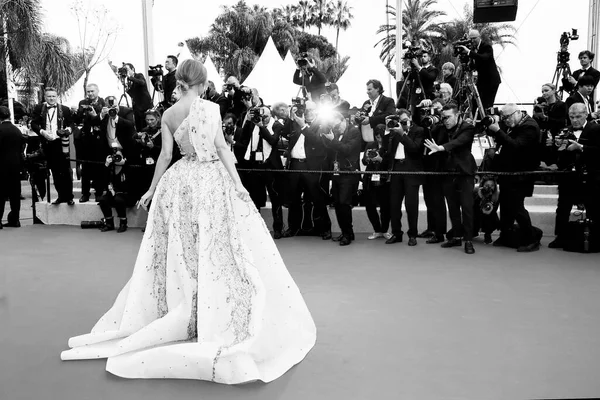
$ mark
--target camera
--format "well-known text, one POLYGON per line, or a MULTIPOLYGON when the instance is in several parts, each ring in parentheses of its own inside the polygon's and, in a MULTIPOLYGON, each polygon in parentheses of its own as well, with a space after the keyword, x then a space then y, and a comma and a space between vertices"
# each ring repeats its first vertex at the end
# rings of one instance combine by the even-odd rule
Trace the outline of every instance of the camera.
POLYGON ((252 101, 253 97, 252 89, 248 87, 244 86, 243 85, 240 89, 240 90, 242 94, 241 99, 245 101, 252 101))
POLYGON ((423 55, 424 51, 418 46, 412 46, 412 44, 408 41, 403 44, 403 49, 406 50, 405 55, 404 53, 403 59, 412 59, 419 58, 423 55))
POLYGON ((71 131, 64 129, 58 129, 56 133, 60 138, 65 138, 71 135, 71 131))
POLYGON ((386 124, 386 128, 389 129, 396 128, 400 126, 399 120, 400 122, 400 116, 396 115, 392 115, 390 116, 389 116, 387 121, 386 124))
POLYGON ((249 110, 248 112, 250 116, 251 122, 254 122, 252 123, 257 124, 261 122, 263 113, 261 108, 260 107, 256 107, 249 110))
POLYGON ((438 114, 439 110, 433 107, 428 108, 419 108, 420 118, 420 122, 421 126, 425 128, 429 128, 438 123, 442 120, 438 114))
POLYGON ((123 159, 122 154, 119 153, 119 148, 115 145, 111 147, 111 151, 112 150, 110 157, 111 159, 111 163, 118 163, 122 161, 123 159))
POLYGON ((160 64, 159 64, 155 66, 149 66, 148 72, 148 76, 152 77, 161 76, 162 78, 163 74, 163 66, 160 64))
POLYGON ((307 67, 309 63, 309 54, 305 52, 301 53, 300 54, 298 60, 297 58, 297 63, 299 67, 307 67))
POLYGON ((84 111, 89 112, 93 110, 93 107, 90 105, 83 104, 80 108, 84 111))
POLYGON ((222 126, 224 134, 229 136, 234 134, 235 132, 235 126, 233 125, 224 125, 222 126))
POLYGON ((366 154, 367 158, 371 159, 375 158, 379 156, 379 152, 375 149, 368 149, 366 152, 366 154))
POLYGON ((497 201, 497 195, 498 187, 495 178, 487 176, 482 179, 479 185, 478 189, 480 200, 480 209, 483 214, 488 215, 492 213, 494 209, 495 205, 497 201))
POLYGON ((457 41, 452 43, 453 47, 453 55, 454 57, 458 57, 463 54, 461 49, 460 46, 464 46, 468 48, 469 50, 473 50, 471 48, 472 42, 470 38, 465 34, 464 36, 457 41))
POLYGON ((118 68, 117 72, 120 78, 123 79, 127 78, 128 74, 128 70, 124 63, 122 63, 122 67, 118 68))
POLYGON ((579 36, 576 29, 572 29, 571 33, 563 32, 559 40, 560 44, 560 49, 557 55, 557 59, 558 63, 563 65, 568 63, 570 59, 570 55, 568 51, 568 46, 571 40, 578 40, 579 36))
POLYGON ((292 108, 296 108, 296 112, 295 113, 298 117, 302 117, 304 115, 306 108, 306 101, 304 98, 300 97, 295 97, 297 98, 292 98, 291 105, 292 103, 292 108))
POLYGON ((368 115, 371 110, 371 104, 364 104, 362 108, 354 114, 354 120, 358 123, 362 123, 365 118, 367 118, 368 115))
POLYGON ((495 123, 499 123, 501 119, 500 116, 500 111, 498 107, 492 107, 485 110, 486 114, 486 115, 481 121, 482 125, 486 128, 490 126, 495 123))
POLYGON ((235 84, 227 84, 225 85, 226 91, 236 90, 234 89, 236 88, 235 84))
POLYGON ((565 129, 555 137, 554 142, 555 142, 555 146, 558 147, 558 151, 562 151, 566 149, 570 144, 570 140, 577 140, 576 136, 575 136, 571 130, 565 129))
POLYGON ((108 113, 109 116, 114 118, 115 117, 117 116, 118 111, 118 107, 116 106, 109 108, 108 113))
POLYGON ((548 105, 546 99, 543 97, 537 97, 535 103, 533 107, 533 112, 536 113, 545 113, 546 110, 548 105))

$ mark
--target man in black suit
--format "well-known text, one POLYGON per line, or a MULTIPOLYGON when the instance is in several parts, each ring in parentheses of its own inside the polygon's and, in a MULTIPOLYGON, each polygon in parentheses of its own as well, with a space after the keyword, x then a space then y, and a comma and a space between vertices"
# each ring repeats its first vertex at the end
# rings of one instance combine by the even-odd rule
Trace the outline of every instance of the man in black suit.
POLYGON ((471 40, 471 49, 464 46, 459 46, 465 54, 467 54, 473 61, 478 75, 476 84, 484 109, 493 107, 498 88, 501 82, 500 75, 494 57, 493 48, 491 43, 483 42, 480 35, 479 31, 475 30, 470 30, 468 35, 471 40))
POLYGON ((176 56, 168 55, 165 61, 165 69, 169 72, 163 76, 163 90, 164 98, 162 103, 165 110, 169 108, 174 103, 172 100, 172 94, 176 87, 176 79, 175 75, 177 66, 178 64, 178 60, 176 56))
POLYGON ((303 86, 310 94, 313 101, 319 104, 321 95, 326 93, 325 83, 327 82, 327 79, 323 73, 316 68, 316 64, 313 58, 306 53, 302 53, 297 61, 298 65, 293 77, 293 83, 303 86))
POLYGON ((47 160, 48 166, 51 170, 58 197, 52 204, 66 203, 69 205, 74 205, 73 197, 73 185, 72 176, 69 158, 69 136, 71 128, 72 118, 71 110, 67 107, 57 103, 58 97, 56 89, 47 86, 44 93, 45 102, 36 106, 32 113, 32 130, 37 134, 43 138, 42 148, 47 160))
MULTIPOLYGON (((105 105, 105 100, 98 96, 99 92, 99 88, 96 84, 92 83, 86 87, 86 99, 80 101, 78 107, 77 112, 73 117, 77 124, 82 125, 78 137, 74 137, 75 146, 77 159, 82 160, 101 162, 104 161, 104 154, 101 150, 100 140, 100 121, 98 117, 105 105)), ((100 165, 93 163, 81 163, 81 185, 82 195, 78 202, 83 203, 88 201, 91 193, 92 181, 95 195, 99 197, 105 189, 99 185, 102 181, 103 172, 104 168, 100 165)))
POLYGON ((221 117, 223 119, 228 110, 229 104, 227 97, 216 91, 216 88, 214 82, 209 80, 207 83, 207 87, 205 93, 205 98, 210 101, 219 105, 221 117))
POLYGON ((24 138, 22 132, 14 125, 10 122, 10 110, 6 107, 0 105, 0 230, 3 227, 2 220, 5 208, 5 201, 8 196, 11 210, 8 215, 6 227, 20 227, 20 201, 21 191, 20 172, 22 168, 24 138))
POLYGON ((136 73, 134 66, 130 63, 126 63, 125 67, 127 70, 127 94, 131 97, 136 129, 141 132, 145 125, 145 111, 153 107, 152 99, 149 93, 145 77, 142 73, 136 73))
MULTIPOLYGON (((496 143, 495 155, 493 159, 493 167, 495 171, 506 172, 520 172, 536 170, 539 165, 541 148, 539 127, 535 120, 522 112, 517 105, 508 103, 502 109, 502 119, 507 128, 503 129, 496 123, 489 126, 487 134, 495 139, 496 143)), ((539 250, 540 246, 539 238, 535 238, 530 216, 524 204, 525 198, 533 196, 534 180, 531 176, 501 176, 498 180, 501 189, 499 202, 501 211, 500 220, 500 237, 494 242, 494 246, 506 246, 508 234, 513 227, 515 220, 518 224, 524 243, 516 250, 520 252, 530 252, 539 250)))
POLYGON ((567 144, 559 146, 558 165, 561 170, 575 170, 578 174, 560 179, 558 188, 559 194, 556 215, 555 233, 556 238, 549 244, 548 248, 560 248, 564 247, 569 216, 573 205, 583 203, 586 211, 586 216, 597 224, 600 219, 600 125, 587 121, 588 111, 583 103, 575 103, 569 109, 569 117, 571 124, 568 128, 568 132, 574 135, 576 139, 570 139, 567 144))
MULTIPOLYGON (((423 156, 425 133, 424 129, 415 124, 412 124, 410 111, 400 108, 398 115, 400 119, 397 127, 389 128, 390 136, 390 145, 387 153, 388 163, 395 171, 424 171, 423 156)), ((422 178, 414 175, 392 175, 391 180, 390 196, 392 236, 385 243, 391 244, 403 241, 402 221, 402 204, 405 199, 408 224, 409 229, 407 233, 409 238, 408 245, 413 246, 417 245, 419 202, 419 188, 422 183, 422 178)))
MULTIPOLYGON (((384 124, 386 117, 394 114, 396 110, 393 99, 383 95, 384 89, 380 81, 372 79, 367 82, 367 92, 368 100, 364 102, 363 109, 370 108, 370 110, 367 117, 360 122, 360 126, 364 126, 369 125, 373 130, 377 125, 384 124)), ((355 121, 354 116, 351 117, 351 122, 355 121)))
MULTIPOLYGON (((280 133, 288 138, 288 170, 307 170, 318 171, 325 170, 328 166, 327 149, 324 145, 319 133, 319 128, 317 104, 307 100, 304 114, 298 111, 297 107, 292 107, 291 114, 292 118, 286 121, 280 133)), ((302 220, 302 192, 313 202, 314 208, 313 218, 316 230, 325 241, 331 239, 331 223, 326 206, 326 195, 321 185, 322 175, 315 173, 289 173, 287 180, 287 185, 289 210, 288 219, 288 229, 284 232, 283 237, 295 236, 300 231, 302 220)))
POLYGON ((576 91, 570 96, 566 99, 565 103, 568 111, 572 105, 576 103, 583 103, 586 108, 587 112, 587 116, 588 120, 593 119, 592 114, 595 110, 594 109, 595 106, 591 97, 594 87, 594 79, 589 75, 583 75, 577 82, 576 91))
MULTIPOLYGON (((591 66, 595 56, 595 54, 588 50, 584 50, 579 53, 578 57, 582 68, 574 71, 572 75, 567 78, 568 82, 563 84, 564 91, 571 92, 577 88, 577 83, 582 76, 590 76, 593 80, 593 85, 594 89, 595 89, 600 81, 600 72, 591 66)), ((594 100, 594 90, 590 94, 590 98, 594 100)))
POLYGON ((322 97, 329 95, 330 100, 330 106, 333 110, 341 113, 345 118, 349 118, 349 114, 350 104, 345 100, 340 97, 339 88, 337 84, 333 83, 329 83, 324 87, 326 87, 327 95, 322 95, 322 97))
POLYGON ((273 224, 273 238, 278 239, 282 238, 283 220, 282 208, 283 204, 283 188, 284 178, 283 174, 263 171, 268 169, 283 170, 283 165, 277 148, 280 132, 274 132, 273 125, 275 121, 271 116, 271 112, 268 107, 260 107, 260 117, 253 118, 252 113, 247 113, 240 137, 238 141, 243 150, 243 159, 247 162, 246 167, 255 171, 249 173, 245 183, 252 199, 258 210, 266 205, 266 193, 268 193, 272 208, 273 224))
POLYGON ((409 93, 402 93, 398 101, 399 108, 409 108, 410 112, 415 114, 415 107, 423 100, 427 99, 431 100, 435 98, 434 89, 434 85, 439 73, 438 69, 431 64, 431 57, 428 51, 423 51, 421 56, 410 59, 410 66, 403 71, 404 79, 410 79, 410 104, 407 103, 409 93))
POLYGON ((450 175, 444 178, 444 195, 448 204, 448 209, 452 226, 451 231, 448 235, 448 240, 441 245, 444 249, 462 245, 461 236, 465 241, 464 252, 472 255, 475 251, 472 243, 473 231, 473 205, 474 175, 477 169, 476 163, 471 151, 472 144, 475 132, 475 127, 461 118, 456 104, 452 103, 443 107, 441 119, 442 125, 437 126, 431 133, 432 139, 425 139, 425 145, 432 154, 447 152, 447 156, 443 161, 442 171, 458 173, 462 175, 450 175))
POLYGON ((319 133, 325 146, 331 151, 332 162, 334 173, 332 181, 332 194, 336 215, 341 231, 341 235, 332 239, 342 246, 349 245, 354 238, 352 219, 352 199, 357 190, 360 178, 360 174, 336 174, 336 171, 360 171, 359 162, 362 141, 359 130, 348 122, 340 112, 334 112, 331 121, 321 124, 319 133))

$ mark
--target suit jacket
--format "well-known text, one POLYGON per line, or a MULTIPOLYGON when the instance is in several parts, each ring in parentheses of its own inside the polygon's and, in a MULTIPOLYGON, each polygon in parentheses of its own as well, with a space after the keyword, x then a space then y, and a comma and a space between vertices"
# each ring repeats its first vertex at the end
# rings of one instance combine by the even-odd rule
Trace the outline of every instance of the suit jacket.
POLYGON ((431 133, 432 138, 438 145, 442 145, 446 151, 440 155, 439 171, 462 172, 471 175, 475 174, 477 167, 475 160, 472 154, 471 149, 475 133, 475 126, 464 121, 460 121, 452 130, 448 131, 443 124, 437 125, 431 133))
POLYGON ((163 101, 165 105, 171 105, 171 97, 173 92, 176 87, 176 78, 175 76, 176 70, 167 73, 163 78, 164 99, 163 101))
MULTIPOLYGON (((567 111, 567 119, 568 117, 568 111, 571 106, 576 103, 585 103, 583 95, 577 91, 576 91, 568 97, 565 102, 567 111)), ((595 106, 592 100, 588 96, 587 100, 591 107, 591 111, 595 111, 595 106)), ((592 115, 588 115, 588 120, 590 120, 592 115)))
POLYGON ((332 150, 332 161, 337 160, 340 170, 345 171, 351 171, 360 170, 359 161, 362 143, 362 138, 358 129, 350 124, 347 124, 345 132, 340 135, 335 135, 334 139, 330 140, 321 136, 320 133, 325 133, 323 129, 319 130, 319 136, 325 148, 332 150))
MULTIPOLYGON (((396 109, 393 99, 385 96, 381 95, 376 107, 376 108, 371 117, 369 117, 369 124, 374 130, 377 125, 381 124, 385 124, 385 117, 395 114, 396 109)), ((370 104, 369 99, 363 103, 363 107, 366 105, 370 104)))
MULTIPOLYGON (((275 131, 273 128, 273 134, 264 126, 259 128, 259 138, 266 141, 272 148, 269 157, 261 164, 265 167, 271 169, 283 169, 283 165, 277 148, 280 138, 281 130, 275 131)), ((241 130, 241 134, 239 138, 239 144, 240 148, 239 153, 243 158, 247 151, 248 146, 250 145, 253 132, 256 125, 251 122, 247 122, 241 130)), ((250 165, 256 165, 256 161, 250 160, 250 165)), ((260 150, 260 143, 258 148, 260 150)), ((264 154, 264 148, 262 150, 264 154)))
MULTIPOLYGON (((418 104, 421 100, 426 99, 434 99, 434 84, 440 71, 431 64, 425 68, 422 68, 418 73, 421 83, 423 87, 424 93, 420 93, 421 91, 420 87, 416 80, 412 88, 412 105, 418 104)), ((411 71, 404 71, 403 74, 406 78, 411 71)))
POLYGON ((300 75, 300 70, 296 69, 294 73, 293 79, 293 83, 300 85, 304 85, 309 93, 310 92, 312 100, 316 102, 320 102, 320 96, 326 93, 325 83, 327 82, 327 79, 323 73, 315 68, 311 70, 312 74, 310 77, 306 77, 303 79, 300 75))
MULTIPOLYGON (((23 146, 25 142, 25 139, 21 131, 13 124, 9 121, 0 122, 0 176, 7 174, 18 174, 21 170, 23 159, 23 146)), ((4 199, 0 199, 0 201, 4 201, 4 199)))
POLYGON ((87 110, 83 110, 83 106, 92 105, 97 115, 101 113, 103 107, 105 107, 105 100, 99 97, 93 105, 89 99, 81 100, 78 105, 78 109, 77 113, 73 115, 73 119, 76 124, 82 124, 83 126, 81 130, 81 135, 87 135, 91 134, 95 127, 99 127, 99 118, 90 116, 87 110))
POLYGON ((307 169, 319 170, 326 166, 328 152, 321 139, 319 133, 320 127, 316 121, 303 129, 294 121, 289 119, 285 121, 284 125, 281 129, 281 135, 288 139, 288 158, 291 158, 292 150, 297 143, 301 135, 304 136, 304 145, 306 156, 307 169))
MULTIPOLYGON (((570 168, 574 163, 577 168, 581 168, 584 164, 586 166, 590 174, 596 177, 597 181, 600 181, 600 125, 593 122, 587 122, 577 142, 583 145, 583 152, 567 151, 560 151, 558 157, 558 166, 562 169, 570 168)), ((572 126, 567 129, 573 131, 572 126)))
MULTIPOLYGON (((62 153, 62 143, 60 138, 56 139, 51 142, 43 137, 40 132, 42 129, 46 130, 46 125, 48 113, 48 110, 45 103, 43 103, 35 106, 32 113, 32 119, 31 128, 35 133, 41 137, 41 142, 47 156, 51 153, 62 153)), ((73 122, 72 114, 70 108, 63 105, 57 104, 57 128, 62 129, 70 127, 73 122), (60 114, 58 111, 58 107, 60 107, 60 114), (63 115, 60 118, 59 115, 63 115)))
MULTIPOLYGON (((138 149, 135 139, 136 133, 134 124, 127 119, 119 117, 116 125, 115 134, 117 139, 123 148, 122 152, 124 157, 131 164, 139 164, 140 160, 138 149)), ((101 122, 101 140, 106 156, 112 153, 108 142, 107 133, 107 128, 110 118, 108 115, 101 122)))
POLYGON ((222 119, 227 112, 229 105, 229 101, 226 97, 219 93, 215 92, 213 96, 211 96, 208 100, 219 105, 221 118, 222 119))
MULTIPOLYGON (((594 68, 590 66, 585 72, 581 69, 574 71, 572 75, 577 82, 581 76, 586 75, 591 76, 594 80, 594 89, 600 81, 600 72, 594 68)), ((567 92, 571 92, 576 90, 576 86, 565 80, 563 83, 563 87, 567 92)), ((593 91, 590 97, 593 98, 593 91)))
POLYGON ((481 88, 489 88, 497 86, 501 83, 501 80, 494 57, 492 45, 489 43, 481 42, 477 51, 470 51, 469 56, 473 61, 474 59, 476 69, 478 74, 477 86, 481 88))
POLYGON ((127 91, 132 100, 132 105, 133 109, 140 111, 145 111, 153 107, 151 95, 150 96, 144 75, 140 73, 135 73, 133 77, 129 78, 130 85, 127 91))
POLYGON ((393 168, 395 155, 399 145, 404 145, 405 159, 402 170, 407 171, 424 171, 423 155, 425 135, 425 131, 423 128, 413 124, 407 134, 390 133, 390 144, 389 149, 386 154, 388 165, 393 168))

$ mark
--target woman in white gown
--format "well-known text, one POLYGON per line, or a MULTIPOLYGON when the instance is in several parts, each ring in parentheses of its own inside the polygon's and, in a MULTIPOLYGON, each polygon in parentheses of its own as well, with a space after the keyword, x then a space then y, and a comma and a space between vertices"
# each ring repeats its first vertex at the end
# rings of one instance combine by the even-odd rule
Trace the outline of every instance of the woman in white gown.
POLYGON ((68 343, 71 349, 61 353, 61 360, 107 358, 106 370, 124 378, 166 378, 197 379, 229 384, 236 384, 259 380, 266 382, 276 379, 304 358, 316 342, 316 329, 310 313, 295 283, 289 274, 264 222, 243 186, 235 168, 232 154, 223 136, 218 105, 201 99, 206 83, 206 70, 200 61, 186 60, 178 68, 176 75, 183 94, 179 102, 165 112, 162 124, 163 145, 151 187, 139 202, 145 209, 152 200, 148 222, 131 278, 119 294, 114 304, 87 334, 71 338, 68 343), (168 169, 175 140, 184 157, 168 169))

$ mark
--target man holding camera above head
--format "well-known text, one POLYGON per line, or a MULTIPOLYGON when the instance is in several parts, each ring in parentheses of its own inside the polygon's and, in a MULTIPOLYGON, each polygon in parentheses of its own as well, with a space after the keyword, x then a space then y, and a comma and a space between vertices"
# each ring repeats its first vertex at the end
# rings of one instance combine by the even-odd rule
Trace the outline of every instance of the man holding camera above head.
POLYGON ((125 76, 127 80, 127 87, 126 92, 131 97, 133 110, 135 121, 135 126, 137 131, 141 131, 144 127, 145 123, 145 111, 153 107, 152 99, 149 93, 146 81, 142 73, 136 73, 134 66, 130 63, 126 63, 124 66, 126 75, 125 76))
MULTIPOLYGON (((327 80, 326 76, 316 68, 316 64, 313 58, 307 53, 301 53, 297 61, 297 67, 293 77, 293 83, 302 86, 306 91, 310 93, 311 98, 314 102, 319 103, 322 94, 326 94, 325 84, 327 80)), ((303 97, 307 98, 307 93, 303 93, 303 97)))
POLYGON ((68 107, 58 104, 58 97, 56 89, 47 86, 44 93, 45 102, 35 107, 32 114, 32 130, 44 139, 42 144, 42 148, 47 160, 48 166, 52 172, 55 187, 58 194, 57 198, 52 204, 66 203, 69 205, 74 205, 73 197, 73 186, 72 175, 69 158, 69 138, 71 131, 72 116, 71 111, 68 107))
MULTIPOLYGON (((400 109, 396 116, 387 116, 386 121, 386 127, 390 133, 390 145, 387 153, 388 163, 393 171, 414 172, 424 170, 423 159, 423 142, 425 138, 425 132, 423 128, 411 123, 411 112, 405 109, 400 109)), ((408 246, 417 246, 419 202, 419 187, 422 183, 421 177, 413 175, 403 175, 397 174, 391 176, 390 199, 390 210, 392 234, 385 244, 401 243, 403 239, 402 222, 402 203, 406 198, 406 209, 409 228, 407 232, 409 238, 408 246)))
POLYGON ((452 226, 451 231, 448 235, 448 240, 440 246, 444 248, 462 246, 461 236, 465 240, 464 247, 465 253, 472 255, 475 251, 472 243, 473 231, 473 204, 474 176, 477 166, 471 150, 475 132, 475 126, 461 119, 457 105, 451 103, 443 107, 441 118, 442 124, 435 127, 431 133, 432 139, 425 139, 425 145, 430 151, 430 155, 441 153, 448 153, 441 161, 440 170, 448 172, 459 173, 461 175, 449 175, 444 178, 444 195, 448 204, 448 209, 452 226))
MULTIPOLYGON (((77 112, 74 116, 75 122, 82 125, 79 136, 74 138, 77 159, 98 162, 104 161, 104 152, 100 143, 100 120, 98 117, 105 105, 104 99, 99 97, 99 89, 96 84, 92 83, 87 85, 86 90, 86 99, 79 102, 77 112)), ((88 201, 91 194, 92 182, 96 198, 104 192, 105 188, 101 186, 103 182, 104 168, 94 163, 82 163, 81 170, 81 187, 82 195, 78 202, 83 203, 88 201)))
POLYGON ((177 85, 175 76, 176 70, 178 63, 177 57, 173 55, 168 55, 165 61, 165 68, 168 72, 164 75, 163 80, 163 92, 164 98, 162 103, 165 110, 169 108, 175 102, 172 98, 173 92, 177 85))
POLYGON ((349 124, 340 112, 334 112, 330 120, 321 122, 319 133, 324 144, 331 152, 333 169, 332 190, 333 202, 338 222, 341 229, 341 235, 332 239, 342 246, 349 245, 354 239, 352 220, 352 199, 357 190, 360 178, 360 174, 339 174, 339 171, 360 171, 359 162, 362 141, 360 133, 357 128, 349 124))
POLYGON ((484 110, 493 107, 495 99, 501 80, 494 57, 493 48, 491 43, 483 42, 480 35, 479 31, 473 29, 469 31, 468 36, 472 44, 468 47, 462 45, 456 46, 474 62, 477 73, 477 81, 476 86, 478 90, 484 110))
POLYGON ((592 63, 595 56, 595 54, 588 50, 584 50, 579 53, 578 58, 582 69, 575 70, 572 75, 567 77, 568 83, 563 83, 563 89, 568 92, 570 92, 577 89, 577 84, 580 78, 584 76, 588 76, 592 78, 593 85, 593 89, 589 95, 592 100, 594 99, 594 90, 600 81, 600 71, 599 71, 592 67, 592 63))
POLYGON ((268 169, 283 170, 283 163, 276 148, 279 141, 279 134, 273 131, 274 120, 268 107, 263 106, 251 109, 246 115, 241 134, 238 143, 245 149, 243 158, 247 163, 247 168, 255 170, 247 175, 246 184, 251 197, 258 210, 266 205, 266 193, 268 193, 272 208, 273 224, 273 235, 274 239, 282 238, 283 220, 282 206, 283 202, 283 174, 261 171, 268 169))
MULTIPOLYGON (((317 120, 318 113, 316 103, 308 100, 304 106, 294 104, 291 109, 291 119, 287 120, 281 131, 282 135, 288 139, 288 170, 307 170, 320 171, 326 169, 328 165, 327 154, 327 149, 324 145, 319 133, 320 126, 317 120)), ((321 186, 322 174, 310 173, 291 173, 287 179, 289 211, 288 218, 288 229, 283 233, 283 237, 291 237, 296 235, 300 232, 302 221, 302 193, 313 202, 314 207, 313 218, 316 232, 325 240, 331 239, 331 223, 326 206, 326 195, 321 186)))
MULTIPOLYGON (((502 107, 502 120, 506 126, 506 130, 501 128, 497 119, 487 127, 487 134, 495 139, 496 147, 493 162, 494 170, 501 172, 522 172, 536 170, 539 165, 540 149, 540 129, 534 119, 523 113, 517 105, 509 103, 502 107)), ((500 236, 492 245, 497 246, 507 246, 508 238, 515 222, 519 225, 522 240, 522 244, 518 247, 517 252, 530 252, 539 250, 540 246, 539 238, 535 236, 530 216, 524 204, 525 198, 533 196, 534 180, 531 176, 502 176, 497 179, 501 189, 499 203, 501 211, 500 218, 500 236)))
POLYGON ((567 239, 567 231, 570 213, 573 205, 584 203, 587 217, 597 225, 600 220, 600 125, 593 122, 588 121, 588 111, 584 103, 575 103, 569 109, 570 126, 555 138, 555 142, 558 149, 558 165, 560 170, 576 170, 576 175, 561 178, 558 188, 559 193, 556 214, 555 234, 557 238, 549 244, 548 248, 563 248, 567 239))

